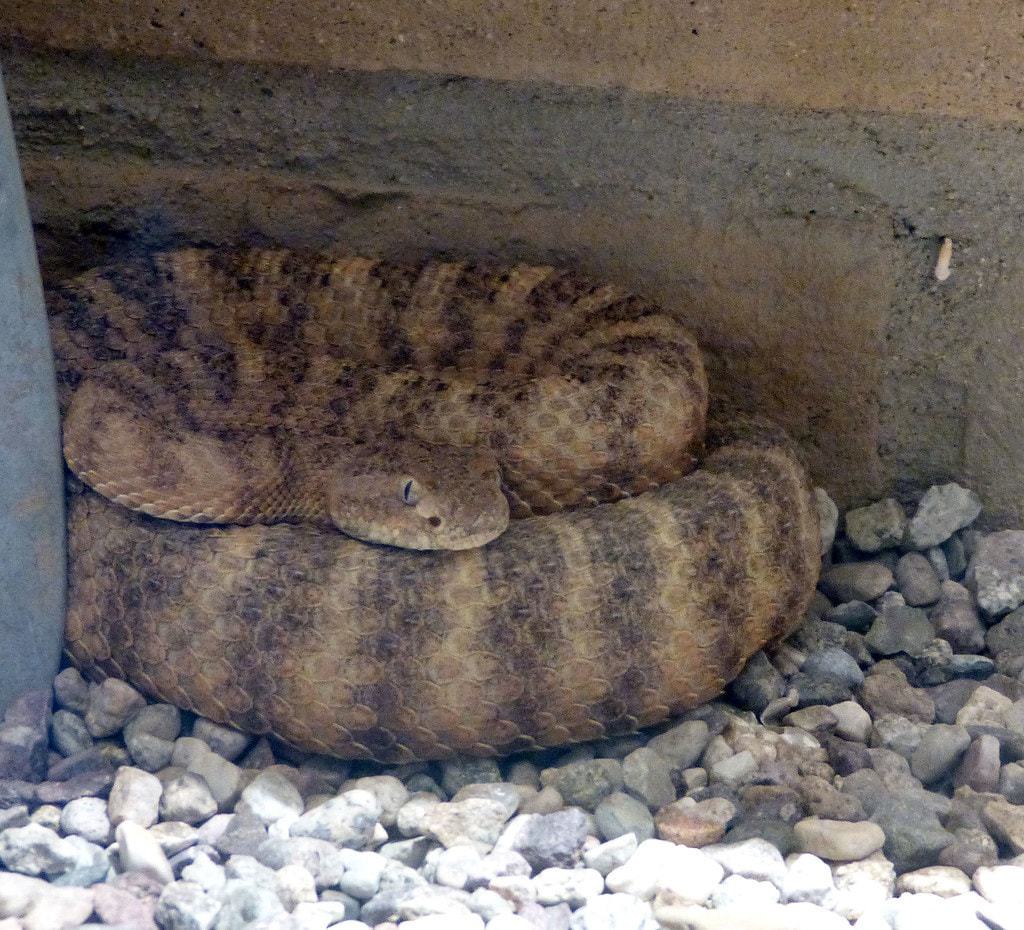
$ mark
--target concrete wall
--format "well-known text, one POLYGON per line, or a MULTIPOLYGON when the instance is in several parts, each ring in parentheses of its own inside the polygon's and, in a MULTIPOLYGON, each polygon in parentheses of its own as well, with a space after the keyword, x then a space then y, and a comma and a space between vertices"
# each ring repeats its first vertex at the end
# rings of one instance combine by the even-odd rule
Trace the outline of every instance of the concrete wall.
POLYGON ((671 4, 640 2, 538 4, 505 2, 256 3, 239 1, 199 6, 84 0, 74 5, 8 0, 0 48, 47 278, 53 280, 125 248, 191 242, 337 243, 376 255, 465 254, 566 263, 627 284, 686 312, 708 351, 718 396, 780 417, 806 447, 816 477, 846 504, 893 488, 904 494, 932 481, 957 478, 975 485, 999 520, 1024 519, 1024 434, 1016 427, 1024 386, 1019 280, 1024 269, 1021 228, 1023 21, 1014 4, 960 3, 954 13, 925 4, 671 4), (953 276, 942 285, 930 275, 941 236, 955 240, 953 276))

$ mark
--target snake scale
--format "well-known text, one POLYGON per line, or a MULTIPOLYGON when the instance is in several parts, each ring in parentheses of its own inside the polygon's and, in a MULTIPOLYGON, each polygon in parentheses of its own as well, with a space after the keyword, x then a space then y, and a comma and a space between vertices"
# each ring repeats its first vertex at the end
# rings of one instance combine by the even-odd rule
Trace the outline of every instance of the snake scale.
POLYGON ((68 463, 89 487, 69 500, 70 573, 66 652, 93 679, 112 675, 203 716, 317 752, 392 762, 507 753, 617 734, 658 722, 717 695, 752 653, 799 623, 818 576, 819 534, 808 479, 788 438, 770 423, 738 418, 705 431, 707 387, 699 352, 680 321, 654 303, 551 267, 435 262, 406 266, 366 259, 278 250, 215 251, 184 248, 99 268, 52 290, 49 300, 68 463))

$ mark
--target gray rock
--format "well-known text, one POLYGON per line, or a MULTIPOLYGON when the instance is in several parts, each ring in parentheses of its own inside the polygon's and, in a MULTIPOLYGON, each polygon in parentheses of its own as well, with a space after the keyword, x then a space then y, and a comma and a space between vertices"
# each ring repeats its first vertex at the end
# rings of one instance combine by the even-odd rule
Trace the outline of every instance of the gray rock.
POLYGON ((603 798, 623 787, 623 769, 621 761, 608 759, 589 759, 543 770, 540 775, 542 785, 554 787, 560 793, 566 804, 580 807, 592 811, 603 798))
POLYGON ((940 599, 930 616, 936 635, 948 641, 957 652, 972 653, 981 651, 985 644, 985 630, 974 604, 972 595, 966 588, 954 581, 946 581, 941 584, 940 599))
POLYGON ((212 930, 244 930, 251 927, 256 921, 269 919, 275 922, 271 926, 282 926, 286 913, 282 904, 272 888, 252 884, 240 879, 230 879, 220 894, 221 906, 212 930))
POLYGON ((470 784, 501 782, 502 778, 500 770, 495 760, 487 758, 478 758, 464 757, 448 761, 443 764, 442 786, 451 798, 463 787, 470 784))
POLYGON ((573 914, 567 930, 655 930, 659 925, 653 918, 650 904, 629 894, 611 893, 592 898, 582 907, 573 914))
POLYGON ((967 526, 977 518, 982 508, 981 501, 975 493, 954 483, 931 486, 921 499, 917 510, 908 523, 904 542, 907 547, 921 550, 944 543, 957 531, 967 526))
POLYGON ((154 919, 156 900, 148 897, 140 897, 126 889, 108 884, 102 884, 93 889, 93 904, 96 914, 106 926, 132 927, 138 930, 156 930, 154 919))
POLYGON ((0 727, 0 778, 39 782, 46 776, 49 743, 47 729, 27 725, 5 724, 0 727))
POLYGON ((693 766, 703 753, 710 738, 710 728, 705 720, 690 720, 676 725, 653 737, 648 742, 648 748, 652 749, 667 760, 675 772, 680 772, 693 766))
POLYGON ((898 588, 909 606, 923 606, 935 603, 941 595, 940 580, 928 559, 919 552, 911 552, 903 555, 899 560, 894 574, 898 588))
POLYGON ((149 772, 156 772, 167 767, 173 755, 174 743, 143 732, 132 737, 130 741, 126 739, 127 747, 133 761, 139 769, 149 772))
POLYGON ((118 770, 111 788, 108 803, 108 815, 113 826, 116 827, 123 822, 129 820, 147 829, 157 822, 163 786, 159 779, 152 774, 133 767, 125 766, 118 770))
POLYGON ((860 687, 865 677, 858 664, 848 652, 841 648, 831 647, 826 649, 810 654, 802 667, 802 671, 806 674, 813 677, 825 677, 834 679, 851 688, 860 687))
POLYGON ((807 814, 828 820, 857 821, 865 819, 865 810, 859 798, 845 790, 849 776, 844 782, 844 791, 839 791, 826 779, 811 775, 804 775, 796 785, 807 814))
POLYGON ((941 549, 945 557, 950 579, 955 580, 961 578, 966 570, 968 562, 967 555, 964 544, 959 535, 953 535, 946 542, 942 544, 941 549))
POLYGON ((965 584, 974 594, 980 608, 989 617, 999 616, 1019 607, 1024 600, 1024 531, 1008 530, 990 534, 979 541, 967 569, 965 584))
POLYGON ((224 829, 213 843, 216 850, 224 856, 248 856, 255 857, 262 844, 269 838, 266 828, 260 820, 250 813, 242 812, 232 816, 224 829))
POLYGON ((917 656, 929 645, 935 636, 935 632, 925 612, 919 608, 907 606, 895 606, 884 610, 878 615, 864 639, 874 655, 888 656, 902 652, 917 656))
POLYGON ((944 550, 939 546, 935 546, 925 550, 924 554, 940 582, 940 583, 951 579, 948 562, 944 550))
POLYGON ((954 775, 954 785, 958 787, 965 785, 978 792, 994 792, 1000 789, 1000 742, 991 734, 983 734, 974 738, 962 759, 954 775))
POLYGON ((835 603, 854 601, 870 601, 880 596, 894 584, 894 577, 889 568, 877 561, 869 561, 835 565, 824 570, 820 582, 821 589, 835 603))
POLYGON ((66 757, 91 748, 93 744, 93 739, 80 716, 70 711, 62 709, 53 714, 50 727, 50 736, 53 746, 61 755, 66 757))
POLYGON ((870 818, 881 827, 887 839, 883 848, 886 857, 891 861, 899 872, 910 871, 937 864, 939 855, 943 849, 954 841, 955 837, 944 828, 929 805, 913 795, 888 795, 879 801, 870 818))
POLYGON ((145 699, 140 693, 125 682, 114 678, 107 678, 99 684, 90 687, 88 707, 85 713, 85 723, 91 735, 97 738, 109 736, 120 731, 134 713, 145 705, 145 699))
POLYGON ((676 790, 672 780, 672 768, 668 761, 656 751, 648 747, 641 747, 628 754, 622 761, 622 772, 625 792, 640 800, 652 811, 676 799, 676 790))
POLYGON ((204 822, 218 812, 218 806, 204 778, 191 772, 187 772, 170 780, 164 787, 160 803, 160 815, 163 820, 178 821, 191 825, 196 825, 204 822))
POLYGON ((601 837, 607 841, 628 834, 634 835, 639 842, 654 836, 654 820, 647 806, 636 799, 622 792, 615 792, 602 800, 595 810, 594 815, 601 837))
POLYGON ((221 907, 219 898, 209 894, 200 886, 192 882, 178 881, 166 885, 157 903, 154 915, 160 927, 164 930, 210 930, 221 907))
POLYGON ((867 506, 853 509, 847 512, 844 519, 846 536, 862 553, 877 553, 884 549, 896 547, 902 542, 906 530, 907 520, 901 504, 893 498, 887 498, 867 506))
POLYGON ((1004 796, 1008 801, 1014 804, 1024 804, 1024 763, 1012 762, 1002 766, 999 773, 998 792, 1004 796))
MULTIPOLYGON (((397 777, 389 775, 378 775, 358 778, 346 783, 346 790, 354 788, 368 791, 376 797, 381 806, 381 823, 386 827, 395 826, 397 813, 410 797, 410 791, 397 777)), ((499 782, 487 782, 465 785, 453 796, 453 800, 461 800, 469 796, 482 796, 495 798, 503 792, 513 806, 510 813, 518 806, 519 798, 510 787, 499 782), (508 796, 515 795, 514 801, 508 796)))
POLYGON ((780 697, 785 692, 785 679, 767 658, 763 652, 759 651, 753 655, 739 675, 728 685, 727 693, 731 701, 741 708, 759 714, 774 700, 780 697))
POLYGON ((864 601, 854 600, 839 604, 826 613, 825 619, 829 622, 838 624, 851 631, 862 634, 867 632, 877 615, 876 611, 864 601))
POLYGON ((181 714, 177 707, 164 703, 148 704, 135 712, 131 718, 125 725, 123 735, 126 743, 130 743, 131 739, 140 734, 144 733, 160 739, 172 742, 178 738, 181 728, 181 714))
POLYGON ((952 866, 962 870, 965 874, 972 875, 978 868, 995 865, 998 860, 998 850, 995 842, 983 828, 959 828, 953 831, 955 839, 939 853, 939 865, 952 866))
POLYGON ((89 701, 89 684, 77 669, 70 667, 60 671, 54 679, 54 694, 58 705, 81 716, 87 712, 89 701))
POLYGON ((936 724, 927 728, 923 734, 919 746, 914 751, 910 759, 912 774, 927 785, 938 781, 957 765, 971 743, 971 737, 963 726, 936 724))
POLYGON ((595 869, 605 876, 628 861, 636 850, 638 845, 636 834, 630 832, 591 848, 584 853, 584 862, 587 867, 595 869))
POLYGON ((205 742, 211 750, 221 757, 233 762, 245 753, 252 742, 252 737, 232 728, 216 723, 200 716, 195 720, 192 730, 192 736, 205 742))
POLYGON ((520 854, 535 871, 554 866, 571 867, 580 861, 585 840, 588 834, 590 825, 586 814, 578 808, 567 809, 546 815, 520 815, 510 823, 499 840, 495 850, 511 850, 520 854))
POLYGON ((286 839, 270 838, 264 841, 257 850, 256 857, 260 863, 275 870, 290 864, 300 864, 313 875, 319 890, 338 885, 346 871, 344 854, 328 841, 305 837, 291 837, 286 839))

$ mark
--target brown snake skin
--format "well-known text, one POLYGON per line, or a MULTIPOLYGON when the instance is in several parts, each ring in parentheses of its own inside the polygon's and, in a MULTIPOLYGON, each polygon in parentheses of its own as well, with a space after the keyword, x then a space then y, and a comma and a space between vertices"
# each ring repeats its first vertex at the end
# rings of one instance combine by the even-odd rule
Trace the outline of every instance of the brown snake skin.
MULTIPOLYGON (((819 545, 816 511, 806 475, 785 435, 770 425, 740 420, 714 432, 698 471, 691 473, 689 450, 702 427, 707 394, 699 361, 690 363, 690 343, 653 305, 548 269, 489 272, 448 264, 445 305, 456 304, 469 286, 483 307, 501 304, 502 286, 517 281, 517 302, 506 302, 500 355, 494 350, 494 328, 470 326, 449 366, 493 371, 505 364, 535 377, 573 364, 577 354, 558 350, 569 338, 588 339, 582 321, 616 335, 571 376, 589 389, 588 404, 625 395, 628 404, 611 407, 618 429, 593 432, 620 456, 585 464, 585 499, 625 499, 567 511, 546 491, 531 498, 550 463, 541 462, 513 493, 513 510, 557 511, 516 521, 489 546, 461 551, 418 552, 368 545, 314 526, 190 526, 135 513, 90 491, 72 497, 69 514, 70 583, 66 649, 73 662, 93 678, 111 675, 127 679, 150 694, 252 733, 270 733, 299 748, 346 757, 398 762, 471 754, 495 755, 617 734, 660 721, 717 695, 754 651, 798 624, 817 580, 819 545), (662 452, 668 440, 651 430, 646 410, 670 409, 685 438, 652 477, 632 477, 645 438, 662 452), (637 418, 635 401, 651 392, 660 396, 637 418), (670 372, 677 379, 671 404, 660 399, 670 372), (554 367, 520 358, 531 338, 530 351, 554 367)), ((123 285, 96 296, 98 277, 72 284, 51 300, 63 402, 107 364, 136 359, 148 398, 161 399, 147 384, 172 385, 143 361, 186 345, 197 327, 174 301, 132 302, 125 315, 123 285)), ((226 415, 283 407, 245 408, 228 365, 219 385, 226 415)), ((439 309, 436 297, 424 305, 444 332, 431 352, 439 353, 457 330, 439 309)), ((573 425, 532 406, 528 418, 543 431, 573 425)), ((378 353, 387 341, 378 306, 366 345, 378 353)), ((395 289, 397 269, 367 261, 367 274, 395 289)), ((501 458, 519 423, 486 438, 501 458)), ((401 271, 412 292, 439 266, 401 271)), ((315 293, 307 261, 287 273, 315 293)), ((293 323, 265 343, 290 346, 298 331, 293 323)), ((391 339, 400 343, 413 328, 392 318, 391 339)), ((174 410, 182 418, 200 406, 194 394, 174 410)), ((292 293, 287 318, 309 303, 292 293)), ((461 331, 480 307, 463 305, 461 331)), ((223 422, 218 435, 231 436, 236 423, 223 422)), ((192 253, 188 261, 212 264, 206 254, 192 253)), ((555 467, 555 486, 566 477, 555 467)))

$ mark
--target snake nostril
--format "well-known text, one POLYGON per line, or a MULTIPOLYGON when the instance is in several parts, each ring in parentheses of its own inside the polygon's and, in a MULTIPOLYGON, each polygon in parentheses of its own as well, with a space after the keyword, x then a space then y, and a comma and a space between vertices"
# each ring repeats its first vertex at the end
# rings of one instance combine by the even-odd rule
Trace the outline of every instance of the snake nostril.
POLYGON ((434 515, 429 517, 427 521, 430 526, 435 528, 439 527, 442 523, 441 517, 434 515))

